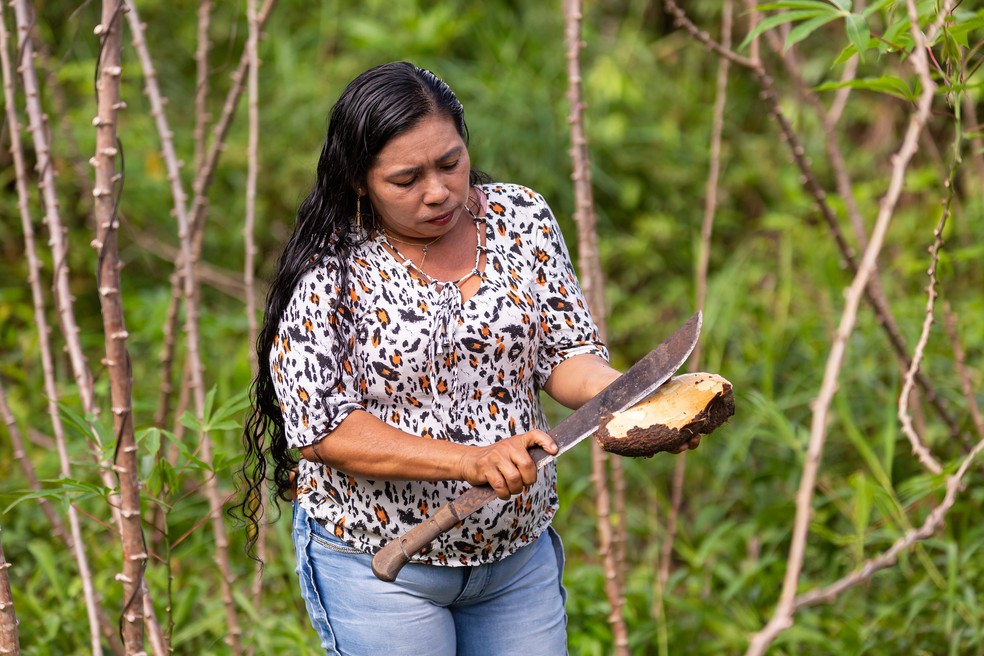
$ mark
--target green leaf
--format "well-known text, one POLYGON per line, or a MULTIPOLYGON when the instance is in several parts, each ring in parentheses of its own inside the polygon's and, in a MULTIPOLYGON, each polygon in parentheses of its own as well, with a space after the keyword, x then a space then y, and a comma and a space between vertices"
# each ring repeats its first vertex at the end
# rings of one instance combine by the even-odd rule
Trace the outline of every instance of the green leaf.
POLYGON ((825 16, 829 15, 831 20, 837 17, 837 14, 831 14, 827 11, 807 10, 791 11, 767 17, 755 26, 753 30, 746 36, 740 47, 742 49, 746 47, 753 40, 769 29, 786 23, 799 21, 821 16, 825 16))
POLYGON ((812 10, 827 13, 839 13, 836 8, 829 2, 818 0, 790 0, 790 1, 765 4, 757 7, 758 10, 763 11, 794 10, 812 10))
POLYGON ((870 33, 868 25, 864 17, 858 14, 852 13, 845 18, 846 29, 848 37, 851 42, 857 49, 860 60, 864 62, 864 54, 867 49, 870 42, 870 33))
POLYGON ((852 516, 856 542, 854 546, 856 560, 862 561, 864 554, 865 537, 870 518, 873 503, 874 489, 863 472, 859 472, 851 477, 851 485, 855 490, 852 516))
POLYGON ((203 415, 206 426, 209 422, 212 414, 212 409, 217 391, 217 389, 214 385, 208 392, 205 399, 203 415))
POLYGON ((146 443, 146 449, 148 453, 155 454, 159 451, 161 442, 161 430, 155 427, 151 427, 137 432, 135 436, 135 440, 138 445, 146 443))
POLYGON ((225 420, 221 421, 218 421, 214 423, 210 423, 207 427, 209 432, 219 430, 235 430, 240 428, 241 426, 240 422, 233 420, 225 420))
POLYGON ((88 417, 82 415, 63 403, 59 403, 58 405, 63 421, 75 427, 81 435, 84 435, 88 440, 94 444, 98 444, 104 441, 99 434, 97 424, 88 417))
POLYGON ((818 29, 824 25, 839 17, 836 15, 823 15, 804 22, 791 30, 784 45, 785 49, 787 49, 811 35, 818 29))
POLYGON ((852 44, 848 44, 841 52, 832 64, 837 65, 842 64, 848 61, 853 57, 858 54, 857 48, 852 44))
POLYGON ((248 389, 243 389, 242 391, 226 400, 215 412, 215 417, 224 419, 240 412, 250 405, 250 401, 248 389))
POLYGON ((914 92, 908 86, 904 80, 894 76, 883 76, 878 78, 867 78, 852 80, 844 82, 833 82, 825 83, 816 87, 817 91, 835 90, 846 87, 863 90, 873 91, 890 95, 909 101, 915 98, 914 92))
POLYGON ((195 431, 202 431, 204 428, 192 411, 188 410, 183 413, 179 419, 179 422, 186 427, 195 431))
POLYGON ((867 6, 862 11, 862 15, 866 17, 887 7, 894 4, 898 0, 880 0, 867 6))
POLYGON ((39 490, 31 490, 20 493, 3 511, 4 515, 24 501, 43 498, 74 502, 88 498, 99 497, 105 497, 108 489, 100 485, 73 479, 62 478, 58 479, 45 479, 40 482, 53 485, 39 490))

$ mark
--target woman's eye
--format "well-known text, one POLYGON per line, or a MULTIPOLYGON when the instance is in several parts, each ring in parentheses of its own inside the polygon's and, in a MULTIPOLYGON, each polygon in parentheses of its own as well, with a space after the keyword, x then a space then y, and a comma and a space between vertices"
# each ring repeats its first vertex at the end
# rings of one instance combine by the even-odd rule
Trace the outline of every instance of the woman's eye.
POLYGON ((408 179, 410 180, 402 181, 393 181, 393 185, 394 184, 400 187, 409 187, 413 184, 415 180, 413 179, 408 179))
POLYGON ((448 163, 442 164, 441 168, 445 170, 454 170, 458 165, 460 161, 461 160, 455 160, 455 161, 448 163))

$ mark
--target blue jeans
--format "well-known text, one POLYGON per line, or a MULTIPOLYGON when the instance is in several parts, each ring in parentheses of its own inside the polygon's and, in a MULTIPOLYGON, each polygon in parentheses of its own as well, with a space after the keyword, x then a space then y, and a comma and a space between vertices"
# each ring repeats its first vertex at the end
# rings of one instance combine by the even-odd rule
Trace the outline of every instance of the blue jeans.
POLYGON ((559 537, 551 528, 536 541, 497 563, 472 567, 455 567, 408 564, 393 583, 380 581, 371 572, 371 555, 356 551, 338 539, 295 503, 292 532, 302 597, 328 656, 390 656, 427 654, 433 656, 561 656, 566 654, 566 593, 561 584, 563 549, 559 537))

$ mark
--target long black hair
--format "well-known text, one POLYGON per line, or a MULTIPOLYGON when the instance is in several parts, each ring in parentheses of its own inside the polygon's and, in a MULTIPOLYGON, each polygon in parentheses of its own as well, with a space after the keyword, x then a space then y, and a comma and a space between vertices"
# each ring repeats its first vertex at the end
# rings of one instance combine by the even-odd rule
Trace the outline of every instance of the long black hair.
MULTIPOLYGON (((283 250, 267 296, 264 321, 256 343, 257 371, 250 390, 252 405, 245 424, 241 498, 234 510, 247 521, 247 551, 252 555, 257 533, 256 529, 264 513, 259 492, 269 479, 275 488, 272 503, 291 500, 292 475, 297 463, 297 454, 288 447, 282 414, 275 391, 268 358, 284 311, 301 276, 316 263, 329 256, 344 264, 338 268, 342 277, 340 289, 346 288, 347 258, 353 246, 378 227, 367 196, 357 202, 359 192, 366 187, 367 174, 379 153, 394 138, 417 126, 424 119, 435 114, 452 120, 460 137, 467 143, 468 134, 462 105, 445 82, 431 72, 403 61, 377 66, 359 75, 347 86, 332 109, 318 164, 315 187, 300 204, 292 233, 283 250), (362 217, 355 217, 358 206, 362 217)), ((331 299, 333 312, 346 316, 342 293, 331 299)), ((471 184, 490 181, 484 172, 470 171, 471 184)))

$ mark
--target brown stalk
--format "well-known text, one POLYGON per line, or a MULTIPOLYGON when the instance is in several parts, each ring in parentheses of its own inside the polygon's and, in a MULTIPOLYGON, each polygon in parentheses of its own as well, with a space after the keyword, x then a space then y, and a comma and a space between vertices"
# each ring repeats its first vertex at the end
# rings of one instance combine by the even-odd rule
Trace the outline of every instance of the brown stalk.
MULTIPOLYGON (((182 293, 185 303, 185 331, 193 401, 197 419, 204 424, 205 391, 198 325, 198 285, 194 269, 192 221, 187 212, 185 202, 186 198, 180 178, 180 165, 176 156, 152 60, 143 37, 143 28, 135 11, 131 11, 129 20, 134 36, 134 45, 142 62, 145 80, 145 91, 152 105, 152 112, 162 143, 162 150, 170 181, 181 249, 181 262, 185 263, 181 270, 182 293)), ((216 543, 215 559, 221 578, 221 588, 228 630, 226 641, 234 654, 238 654, 241 631, 231 587, 235 579, 228 554, 228 540, 221 510, 223 505, 216 476, 208 476, 205 482, 216 543)), ((214 460, 210 436, 203 431, 198 438, 203 461, 210 466, 214 460)))
MULTIPOLYGON (((18 50, 20 54, 17 64, 17 71, 21 76, 27 114, 29 118, 28 127, 35 145, 36 167, 42 203, 45 213, 44 222, 48 229, 54 264, 53 285, 61 331, 65 337, 68 355, 84 412, 93 414, 98 411, 94 399, 91 374, 78 337, 80 330, 75 320, 73 309, 74 298, 71 292, 68 273, 67 246, 54 179, 55 172, 44 113, 40 103, 40 93, 34 62, 34 51, 29 34, 34 20, 26 0, 15 0, 13 4, 18 32, 18 50)), ((98 442, 98 433, 93 429, 93 437, 98 442)))
MULTIPOLYGON (((193 198, 189 212, 189 229, 194 236, 194 241, 191 271, 197 273, 198 262, 202 241, 208 192, 217 164, 225 145, 225 140, 242 93, 249 64, 248 52, 244 49, 237 69, 232 76, 233 83, 227 94, 221 115, 214 127, 212 142, 196 172, 196 176, 192 186, 193 198)), ((176 263, 175 273, 171 278, 171 295, 167 321, 163 329, 165 337, 162 359, 162 391, 160 407, 156 416, 160 418, 167 416, 170 402, 171 384, 179 312, 176 306, 181 302, 184 286, 182 279, 187 268, 180 257, 176 263)), ((258 29, 262 30, 277 0, 265 0, 258 17, 258 29)), ((204 29, 200 25, 199 34, 204 29)))
POLYGON ((2 539, 0 539, 0 654, 8 654, 14 656, 20 654, 18 625, 9 578, 8 569, 12 566, 6 560, 2 544, 2 539))
MULTIPOLYGON (((10 129, 11 151, 14 162, 17 194, 25 243, 25 253, 28 263, 35 322, 38 332, 45 391, 60 464, 60 475, 65 478, 71 478, 70 462, 63 425, 58 407, 59 396, 46 316, 44 293, 41 286, 41 266, 35 245, 33 224, 29 209, 28 174, 20 138, 20 124, 16 109, 13 84, 14 77, 9 56, 9 43, 3 6, 0 2, 0 64, 2 68, 7 122, 10 129)), ((84 548, 78 514, 72 504, 68 504, 68 514, 71 536, 67 534, 64 526, 47 499, 41 498, 39 502, 57 537, 70 546, 78 568, 90 630, 90 642, 93 655, 100 656, 102 652, 100 633, 100 608, 95 592, 87 555, 84 548)), ((11 440, 15 448, 14 457, 19 461, 32 489, 40 490, 41 486, 9 411, 5 396, 0 388, 0 398, 5 417, 9 417, 11 440)))
POLYGON ((127 654, 143 654, 145 639, 143 604, 145 591, 143 578, 147 558, 141 517, 139 472, 132 411, 132 380, 120 286, 120 262, 118 254, 118 207, 122 186, 122 159, 116 126, 120 110, 125 106, 120 100, 120 79, 122 71, 122 14, 126 9, 123 0, 103 0, 101 21, 94 30, 100 41, 96 86, 98 114, 95 120, 96 142, 94 159, 95 181, 93 191, 96 234, 93 244, 99 255, 97 278, 105 340, 105 364, 108 374, 116 447, 113 466, 119 485, 123 568, 117 579, 123 584, 124 598, 121 621, 121 633, 127 654), (120 156, 120 172, 117 171, 117 156, 120 156))
POLYGON ((209 118, 207 103, 209 87, 208 80, 209 71, 208 64, 208 57, 210 46, 209 34, 212 6, 211 0, 201 0, 198 9, 197 49, 195 54, 196 68, 195 116, 195 125, 193 134, 195 145, 193 165, 196 176, 201 169, 204 161, 207 138, 207 123, 209 118))
MULTIPOLYGON (((95 403, 92 378, 79 338, 79 328, 74 318, 73 299, 68 276, 66 231, 61 222, 60 207, 54 181, 54 168, 49 140, 46 128, 47 121, 40 104, 40 92, 34 62, 34 50, 30 35, 33 17, 25 0, 14 0, 13 4, 17 27, 19 56, 17 70, 21 77, 24 91, 26 112, 29 119, 28 128, 33 140, 37 160, 38 184, 45 213, 44 222, 47 227, 54 265, 53 280, 54 300, 62 334, 66 341, 66 349, 84 413, 88 416, 96 416, 100 410, 95 403)), ((100 481, 107 490, 114 490, 115 484, 108 463, 102 460, 102 445, 100 435, 91 421, 88 425, 93 455, 99 462, 100 481)), ((108 500, 116 527, 121 527, 120 499, 111 492, 108 500)))
POLYGON ((45 86, 57 115, 63 119, 59 123, 59 136, 68 151, 74 175, 73 183, 77 187, 82 205, 79 211, 88 214, 91 210, 91 190, 90 175, 86 160, 82 155, 81 149, 74 135, 70 121, 65 118, 70 116, 68 109, 68 103, 62 86, 59 82, 57 74, 58 68, 57 64, 52 65, 50 52, 44 43, 36 37, 33 41, 40 67, 45 73, 45 86))
MULTIPOLYGON (((161 143, 161 153, 170 187, 173 201, 173 212, 179 226, 187 225, 187 196, 182 183, 180 172, 182 165, 176 154, 171 131, 164 107, 166 100, 161 93, 157 80, 157 74, 145 38, 145 26, 140 20, 135 6, 130 1, 127 18, 131 33, 134 48, 142 67, 144 79, 144 92, 151 106, 151 112, 161 143)), ((155 418, 155 425, 162 428, 166 422, 170 397, 172 392, 171 377, 172 357, 165 357, 162 363, 163 372, 161 392, 162 398, 159 410, 155 418)), ((172 303, 168 309, 168 319, 165 324, 164 331, 165 353, 173 354, 176 337, 176 328, 178 320, 178 303, 172 303)), ((172 274, 172 284, 178 279, 176 274, 172 274)))
MULTIPOLYGON (((12 412, 7 402, 2 384, 0 384, 0 417, 7 426, 13 449, 14 459, 19 461, 28 483, 28 487, 34 491, 40 491, 42 487, 30 460, 26 455, 25 445, 12 412)), ((63 543, 74 554, 78 552, 77 545, 81 543, 81 538, 75 541, 46 498, 39 498, 38 502, 50 524, 52 536, 63 543)), ((118 656, 124 656, 123 648, 112 622, 101 605, 94 598, 99 630, 107 641, 112 652, 118 656)), ((88 608, 89 600, 87 588, 92 588, 91 573, 88 585, 82 575, 83 597, 88 608)), ((70 505, 69 512, 78 515, 78 509, 70 505)), ((93 654, 101 653, 93 646, 93 654)), ((97 518, 96 523, 102 523, 97 518)), ((97 635, 93 640, 99 640, 97 635)), ((5 653, 0 649, 0 654, 5 653)))
MULTIPOLYGON (((247 47, 249 58, 248 99, 248 165, 246 191, 246 213, 243 231, 245 248, 244 261, 244 284, 246 292, 246 309, 248 324, 248 344, 256 344, 258 331, 257 320, 257 308, 255 303, 254 262, 257 251, 254 234, 255 228, 256 193, 259 162, 259 116, 258 103, 259 87, 258 72, 260 64, 258 53, 259 30, 256 0, 247 0, 247 12, 249 27, 247 47)), ((267 558, 267 543, 268 523, 262 521, 258 527, 256 550, 257 563, 255 567, 251 590, 254 609, 258 611, 261 607, 263 586, 263 563, 267 558)), ((265 508, 267 501, 267 488, 261 484, 259 490, 260 498, 258 502, 261 508, 265 508)), ((251 367, 254 374, 257 366, 255 360, 251 359, 251 367)))
MULTIPOLYGON (((724 111, 727 99, 727 86, 730 64, 728 58, 720 58, 717 76, 710 149, 710 164, 705 189, 705 201, 697 269, 695 274, 696 284, 697 308, 703 310, 706 299, 707 282, 714 218, 717 207, 717 191, 719 186, 721 149, 724 111)), ((658 576, 659 585, 666 587, 671 568, 673 547, 683 500, 686 470, 687 455, 686 451, 677 455, 671 489, 671 504, 667 522, 666 535, 662 545, 658 576)), ((722 46, 730 50, 731 39, 733 4, 728 0, 722 6, 722 46)), ((701 362, 701 349, 699 341, 689 361, 689 371, 699 371, 701 362)))
MULTIPOLYGON (((591 312, 603 337, 606 333, 602 275, 597 246, 596 218, 594 211, 588 147, 583 118, 582 82, 580 64, 582 10, 580 0, 564 0, 565 36, 570 114, 572 172, 575 200, 575 220, 578 230, 578 249, 584 292, 591 312)), ((594 440, 592 446, 592 478, 595 488, 598 519, 599 549, 604 565, 606 594, 611 608, 609 620, 613 633, 615 654, 629 655, 628 635, 622 611, 623 597, 613 541, 613 529, 611 519, 611 505, 606 470, 607 455, 594 440)))
MULTIPOLYGON (((210 44, 209 33, 212 6, 210 0, 201 0, 198 11, 197 46, 195 55, 196 65, 195 114, 195 125, 193 134, 195 146, 193 168, 196 176, 200 174, 203 165, 207 143, 207 124, 209 117, 207 107, 208 89, 208 56, 210 44)), ((170 276, 172 295, 163 329, 163 349, 161 359, 161 377, 160 398, 155 420, 156 426, 163 427, 170 412, 171 396, 174 390, 172 384, 178 325, 178 317, 182 285, 180 277, 180 269, 176 269, 170 276)))
MULTIPOLYGON (((919 20, 913 0, 906 0, 916 46, 910 59, 922 79, 924 87, 908 125, 902 144, 892 158, 892 172, 888 188, 879 205, 879 211, 871 237, 853 281, 847 292, 838 330, 829 354, 818 396, 813 405, 813 414, 807 452, 796 500, 796 509, 791 546, 781 593, 773 616, 763 628, 752 636, 746 656, 762 655, 780 633, 792 626, 796 599, 796 591, 802 570, 812 508, 812 502, 825 440, 829 409, 835 393, 847 343, 856 321, 858 308, 875 264, 904 185, 905 173, 912 158, 918 150, 919 137, 929 117, 936 86, 929 74, 925 47, 929 40, 919 29, 919 20)), ((952 0, 944 5, 940 15, 945 17, 952 9, 952 0)), ((959 485, 959 478, 953 490, 959 485)), ((969 466, 969 458, 964 464, 969 466)))
MULTIPOLYGON (((964 366, 964 354, 951 321, 955 319, 947 307, 945 324, 953 345, 958 374, 962 382, 978 431, 978 443, 962 463, 957 473, 947 479, 944 501, 932 510, 920 527, 910 529, 887 550, 878 556, 868 560, 849 574, 830 584, 797 596, 793 605, 795 611, 822 603, 831 603, 844 592, 869 580, 878 571, 895 565, 900 553, 935 534, 943 524, 947 513, 954 503, 956 494, 962 487, 962 479, 974 459, 984 447, 984 423, 977 408, 970 379, 964 366)), ((930 282, 927 291, 927 310, 920 342, 923 347, 931 324, 933 300, 937 294, 935 272, 942 243, 942 228, 949 213, 949 207, 945 207, 939 223, 934 233, 934 243, 931 251, 930 282)), ((905 427, 906 421, 903 417, 903 404, 914 381, 911 372, 906 378, 904 389, 900 397, 900 420, 905 427)), ((923 462, 924 466, 932 472, 931 466, 923 462)), ((913 361, 918 362, 918 354, 913 361)), ((917 353, 922 348, 917 346, 917 353)))
POLYGON ((947 181, 946 199, 942 213, 934 232, 934 241, 929 251, 931 260, 928 271, 927 300, 922 329, 912 357, 912 363, 904 378, 903 386, 898 403, 898 417, 904 434, 908 437, 914 454, 924 467, 933 474, 942 474, 942 467, 932 454, 914 427, 909 411, 908 402, 914 386, 915 375, 919 368, 934 320, 935 301, 938 295, 937 288, 937 271, 940 251, 943 245, 943 230, 949 217, 953 194, 954 169, 947 181))

